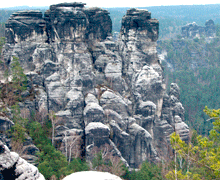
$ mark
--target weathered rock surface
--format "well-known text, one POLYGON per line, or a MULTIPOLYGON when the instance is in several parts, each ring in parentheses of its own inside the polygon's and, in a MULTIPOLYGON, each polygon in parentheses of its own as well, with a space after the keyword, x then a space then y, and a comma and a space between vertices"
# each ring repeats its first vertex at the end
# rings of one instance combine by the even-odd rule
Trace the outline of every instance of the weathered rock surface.
POLYGON ((210 19, 211 20, 207 20, 205 24, 205 27, 197 25, 195 22, 187 24, 188 25, 183 26, 181 30, 182 30, 182 37, 185 38, 197 38, 195 37, 200 38, 201 36, 210 37, 215 37, 216 35, 216 30, 215 26, 214 21, 210 19))
POLYGON ((42 174, 40 174, 37 168, 31 164, 30 164, 25 160, 20 157, 19 156, 18 154, 14 152, 10 152, 10 151, 6 145, 4 145, 0 140, 0 171, 3 177, 3 179, 8 180, 21 180, 25 179, 29 180, 34 179, 39 180, 43 180, 45 179, 42 174))
MULTIPOLYGON (((36 154, 39 150, 33 143, 31 138, 26 134, 26 138, 23 143, 23 148, 22 146, 20 152, 19 152, 23 159, 27 160, 30 163, 35 164, 36 156, 36 154)), ((11 148, 11 141, 9 137, 7 136, 7 132, 14 124, 10 119, 6 117, 0 116, 0 141, 2 142, 10 148, 11 148)))
MULTIPOLYGON (((36 93, 33 103, 23 103, 21 107, 44 112, 54 111, 57 117, 61 119, 64 124, 56 127, 56 147, 61 149, 63 153, 72 154, 66 152, 69 147, 66 142, 70 140, 74 143, 76 138, 81 138, 79 148, 84 147, 87 160, 91 160, 93 148, 107 144, 114 155, 120 158, 127 165, 136 168, 145 160, 157 161, 161 158, 169 156, 167 145, 169 144, 169 136, 176 129, 184 140, 188 139, 188 127, 184 122, 184 109, 179 101, 179 87, 173 83, 169 94, 166 94, 166 88, 163 76, 163 70, 158 60, 156 48, 158 35, 159 23, 156 19, 152 19, 150 11, 131 8, 123 18, 118 42, 113 42, 111 35, 111 20, 107 11, 99 8, 85 8, 83 3, 63 3, 50 6, 49 10, 45 12, 44 17, 38 12, 34 11, 18 12, 11 16, 6 26, 7 36, 7 42, 3 50, 5 64, 9 66, 13 56, 17 56, 29 80, 29 89, 33 88, 36 93)), ((2 69, 0 75, 4 74, 2 69)))

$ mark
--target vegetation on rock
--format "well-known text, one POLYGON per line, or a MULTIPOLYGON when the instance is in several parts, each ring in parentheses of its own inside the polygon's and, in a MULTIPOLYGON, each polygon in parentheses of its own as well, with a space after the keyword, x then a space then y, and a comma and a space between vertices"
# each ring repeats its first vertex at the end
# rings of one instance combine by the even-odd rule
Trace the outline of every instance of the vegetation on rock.
MULTIPOLYGON (((205 108, 205 115, 201 110, 206 105, 212 108, 219 108, 220 96, 219 84, 220 74, 219 62, 220 56, 220 28, 217 24, 217 38, 210 40, 204 38, 189 40, 182 40, 180 36, 177 40, 169 40, 159 42, 158 50, 167 52, 166 62, 169 66, 165 67, 165 75, 167 83, 174 82, 179 84, 181 91, 181 99, 186 111, 186 119, 187 123, 205 137, 198 136, 195 132, 188 143, 181 140, 179 136, 175 133, 171 136, 171 143, 174 150, 174 161, 167 164, 165 169, 163 163, 156 165, 146 161, 140 167, 139 171, 130 171, 123 166, 121 161, 115 157, 110 153, 106 157, 102 150, 94 152, 94 157, 92 161, 92 165, 87 164, 83 159, 67 157, 54 147, 54 124, 52 121, 56 118, 54 114, 46 113, 43 119, 38 119, 37 112, 30 112, 31 116, 27 118, 22 115, 18 103, 28 99, 21 94, 27 90, 27 78, 20 65, 18 58, 14 57, 11 63, 11 69, 5 69, 5 74, 6 83, 1 86, 1 101, 3 102, 2 113, 7 115, 9 107, 13 116, 14 127, 8 132, 14 143, 13 147, 15 151, 22 147, 28 135, 30 136, 39 150, 37 163, 39 171, 44 175, 46 179, 56 178, 61 179, 67 175, 77 171, 85 171, 90 169, 102 171, 108 171, 129 180, 161 179, 165 178, 165 173, 167 179, 220 179, 220 158, 219 154, 220 144, 219 138, 220 124, 220 109, 216 110, 205 108), (210 121, 215 120, 213 129, 210 121), (208 133, 211 128, 212 130, 208 133)), ((180 28, 181 21, 172 21, 172 18, 166 18, 162 19, 162 30, 161 37, 167 38, 171 33, 176 35, 180 28)), ((120 15, 120 11, 114 13, 115 18, 114 21, 119 23, 116 17, 120 15)), ((0 52, 4 43, 4 38, 0 38, 0 52)), ((4 24, 1 24, 0 29, 4 29, 4 24)))
POLYGON ((177 155, 175 157, 175 168, 166 175, 166 179, 193 179, 197 180, 202 179, 220 179, 220 156, 219 152, 220 148, 220 109, 214 110, 216 109, 209 109, 206 107, 204 111, 210 118, 209 120, 214 119, 213 125, 213 129, 210 131, 210 135, 207 137, 203 137, 200 135, 193 139, 187 143, 181 140, 178 134, 173 133, 171 137, 171 143, 174 150, 177 155), (179 161, 176 160, 179 159, 179 161))

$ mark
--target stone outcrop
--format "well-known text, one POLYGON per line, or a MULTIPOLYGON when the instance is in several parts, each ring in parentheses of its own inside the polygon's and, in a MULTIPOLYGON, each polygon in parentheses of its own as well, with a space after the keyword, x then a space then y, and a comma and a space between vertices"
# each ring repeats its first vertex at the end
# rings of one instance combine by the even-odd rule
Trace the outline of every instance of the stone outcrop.
MULTIPOLYGON (((63 3, 50 6, 50 9, 45 12, 44 17, 37 11, 18 12, 12 15, 6 24, 7 40, 3 52, 5 64, 10 67, 12 56, 17 56, 28 78, 28 90, 33 89, 36 93, 33 101, 25 101, 20 107, 27 108, 33 111, 46 112, 54 111, 58 119, 62 120, 62 124, 56 127, 55 146, 61 149, 63 153, 68 154, 69 148, 67 141, 73 145, 76 137, 81 139, 78 151, 85 149, 87 160, 91 159, 92 148, 107 144, 114 155, 120 158, 127 165, 136 168, 145 160, 157 161, 168 155, 169 137, 175 128, 186 141, 189 131, 187 126, 184 122, 184 110, 179 100, 179 90, 177 85, 173 84, 169 94, 166 94, 166 88, 163 76, 163 70, 158 59, 156 48, 158 35, 159 23, 156 19, 152 19, 150 11, 131 8, 123 18, 118 42, 113 42, 111 35, 112 22, 107 11, 99 8, 85 8, 83 3, 63 3)), ((2 69, 0 75, 4 74, 2 69)))
POLYGON ((2 116, 0 116, 0 141, 4 142, 6 145, 10 147, 10 140, 7 136, 6 133, 14 124, 9 118, 2 116))
POLYGON ((214 21, 210 19, 211 20, 207 20, 205 24, 205 27, 197 25, 195 22, 191 23, 189 23, 186 25, 182 27, 181 32, 183 38, 197 38, 195 37, 200 38, 201 36, 208 37, 215 37, 216 35, 216 31, 214 21))
POLYGON ((19 156, 18 154, 14 152, 10 152, 10 151, 6 145, 4 145, 0 140, 0 171, 3 177, 3 179, 8 180, 6 179, 15 180, 32 179, 41 180, 45 180, 45 179, 42 174, 40 174, 37 168, 31 164, 30 164, 25 160, 20 157, 19 156))
MULTIPOLYGON (((28 162, 34 164, 35 164, 36 158, 37 160, 36 154, 39 150, 33 143, 31 138, 26 134, 25 133, 25 138, 23 143, 23 147, 21 147, 19 154, 20 156, 28 162)), ((2 142, 10 148, 11 148, 11 141, 9 137, 8 138, 7 133, 14 124, 9 118, 2 116, 0 116, 0 141, 2 142)))

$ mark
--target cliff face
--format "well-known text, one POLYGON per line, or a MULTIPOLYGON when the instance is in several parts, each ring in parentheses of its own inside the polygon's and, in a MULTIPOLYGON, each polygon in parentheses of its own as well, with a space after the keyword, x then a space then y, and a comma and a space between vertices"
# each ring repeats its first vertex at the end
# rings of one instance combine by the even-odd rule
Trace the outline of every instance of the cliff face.
POLYGON ((179 87, 172 83, 170 93, 167 95, 163 75, 163 71, 159 62, 156 49, 156 41, 158 37, 159 22, 151 17, 151 13, 146 10, 130 9, 123 18, 119 41, 113 43, 111 35, 112 23, 107 11, 99 8, 85 8, 83 3, 64 3, 50 6, 49 10, 45 12, 44 17, 37 11, 18 12, 12 15, 6 24, 7 42, 4 49, 4 61, 9 66, 13 56, 17 56, 28 78, 28 91, 33 88, 36 93, 33 101, 25 101, 20 107, 42 113, 54 111, 58 119, 62 119, 62 125, 56 125, 56 131, 55 146, 61 149, 64 153, 69 155, 76 136, 83 138, 79 147, 85 146, 85 153, 88 160, 92 158, 93 149, 97 147, 108 146, 114 155, 120 157, 124 164, 137 168, 145 159, 156 161, 161 158, 169 156, 168 150, 169 136, 176 129, 182 138, 187 141, 189 133, 188 127, 184 122, 184 109, 179 101, 179 87))

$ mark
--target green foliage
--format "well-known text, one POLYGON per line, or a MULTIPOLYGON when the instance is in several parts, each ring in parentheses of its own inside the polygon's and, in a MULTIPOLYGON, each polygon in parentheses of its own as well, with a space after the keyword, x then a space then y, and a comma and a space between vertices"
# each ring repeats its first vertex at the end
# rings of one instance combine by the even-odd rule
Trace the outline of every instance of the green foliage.
POLYGON ((39 171, 43 174, 46 179, 48 179, 53 175, 54 175, 58 178, 65 174, 66 166, 67 168, 68 163, 65 156, 59 151, 55 149, 55 147, 50 144, 47 144, 43 146, 39 146, 41 147, 41 150, 39 154, 38 155, 39 159, 38 160, 38 167, 39 171))
POLYGON ((14 89, 17 89, 19 94, 21 93, 19 92, 25 91, 27 88, 27 78, 23 71, 22 67, 20 65, 19 60, 18 58, 14 56, 11 64, 12 78, 12 80, 13 84, 12 84, 14 89))
POLYGON ((32 138, 37 147, 40 149, 40 153, 38 155, 38 168, 40 172, 44 175, 46 179, 48 179, 53 175, 54 175, 58 178, 62 175, 64 175, 64 169, 67 165, 68 164, 66 158, 61 152, 56 150, 54 146, 52 146, 50 139, 48 139, 46 130, 45 130, 39 122, 34 121, 30 123, 28 130, 29 130, 29 134, 32 138))
POLYGON ((17 57, 13 57, 13 59, 11 63, 11 68, 10 68, 5 64, 2 65, 5 70, 4 73, 5 83, 1 86, 0 97, 3 102, 5 105, 6 106, 11 106, 19 102, 23 101, 22 95, 20 94, 26 90, 27 90, 27 79, 26 75, 25 75, 17 57), (11 74, 11 82, 9 82, 9 78, 11 74))
POLYGON ((33 138, 34 142, 38 147, 41 150, 45 145, 50 144, 51 144, 51 142, 48 138, 46 130, 44 130, 42 126, 39 122, 34 121, 30 123, 28 127, 29 133, 29 135, 33 138))
POLYGON ((8 132, 9 133, 9 137, 11 137, 13 141, 17 142, 22 143, 24 142, 26 138, 25 134, 27 130, 20 124, 16 122, 11 128, 8 132))
POLYGON ((54 146, 52 144, 50 139, 48 138, 50 130, 47 128, 51 128, 51 123, 48 119, 44 125, 43 125, 38 122, 34 121, 30 123, 28 128, 29 134, 32 138, 37 147, 40 149, 40 153, 38 153, 38 167, 39 171, 43 174, 46 179, 50 179, 50 177, 54 175, 59 179, 64 176, 72 173, 78 171, 85 171, 89 169, 87 163, 78 159, 74 159, 68 164, 66 157, 58 150, 56 150, 54 146))
POLYGON ((74 172, 84 171, 88 171, 89 169, 89 168, 88 164, 84 161, 82 161, 82 160, 78 158, 74 158, 67 167, 66 170, 66 175, 70 174, 74 172))
POLYGON ((193 145, 190 141, 188 144, 181 140, 178 134, 174 133, 171 136, 171 144, 176 153, 184 159, 187 165, 186 172, 182 171, 184 169, 174 170, 170 171, 167 175, 167 179, 173 179, 177 176, 181 179, 199 179, 203 178, 208 179, 220 179, 220 138, 219 140, 220 132, 220 109, 216 110, 215 109, 211 110, 206 107, 204 111, 210 118, 215 120, 213 123, 213 128, 210 132, 209 137, 197 136, 197 142, 193 145))
MULTIPOLYGON (((152 17, 158 19, 160 23, 159 33, 160 39, 166 39, 175 38, 176 36, 177 35, 181 33, 181 27, 186 24, 190 22, 195 22, 199 25, 201 26, 205 26, 206 19, 207 20, 212 19, 216 24, 220 24, 220 22, 219 9, 220 5, 216 4, 214 5, 203 5, 181 6, 165 6, 145 7, 141 7, 141 9, 146 9, 150 11, 152 15, 152 17), (205 12, 207 13, 202 13, 205 12)), ((119 32, 121 27, 121 21, 124 14, 125 16, 127 8, 108 8, 113 24, 113 30, 119 32)))
POLYGON ((105 164, 105 162, 102 156, 102 152, 101 151, 96 154, 95 155, 95 156, 92 161, 92 163, 93 169, 97 169, 100 165, 101 166, 105 164))
POLYGON ((210 121, 204 121, 209 117, 202 111, 206 105, 212 108, 218 108, 220 105, 220 80, 220 39, 218 38, 213 39, 212 41, 208 43, 204 39, 200 39, 192 40, 174 40, 160 41, 158 44, 158 51, 167 50, 167 58, 166 56, 167 63, 163 62, 165 78, 168 86, 172 81, 178 84, 180 88, 180 99, 185 109, 185 119, 187 124, 192 128, 196 130, 199 134, 208 135, 209 130, 213 127, 210 121))
POLYGON ((187 179, 194 180, 201 180, 199 175, 198 174, 194 174, 190 173, 190 172, 184 175, 184 173, 183 175, 181 170, 180 170, 176 172, 175 171, 174 169, 173 171, 169 171, 169 172, 166 176, 167 179, 172 180, 177 180, 175 179, 182 180, 189 180, 187 179))
POLYGON ((11 108, 11 112, 13 115, 13 122, 16 123, 20 124, 21 126, 26 127, 28 122, 28 119, 24 118, 22 118, 20 114, 21 114, 20 108, 17 102, 16 104, 12 105, 11 108))
POLYGON ((158 165, 151 163, 150 163, 147 161, 146 161, 141 165, 140 170, 137 171, 133 170, 132 172, 126 171, 126 173, 123 177, 124 179, 129 180, 158 180, 163 179, 162 174, 162 168, 158 165))
POLYGON ((91 150, 91 154, 93 157, 92 161, 92 165, 91 169, 97 171, 107 172, 120 176, 124 175, 125 171, 125 167, 120 158, 120 157, 117 156, 113 154, 113 148, 108 144, 106 144, 102 146, 98 148, 99 147, 93 147, 91 150))
POLYGON ((20 108, 17 102, 15 105, 11 106, 11 111, 13 115, 13 119, 12 119, 14 123, 14 124, 8 132, 10 137, 11 137, 14 142, 24 143, 23 142, 25 141, 26 137, 27 130, 25 126, 26 126, 28 120, 24 118, 23 119, 20 115, 20 108))

